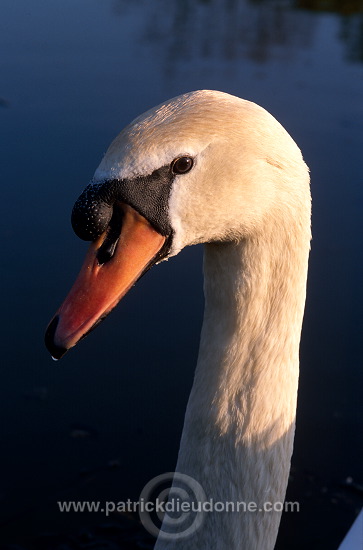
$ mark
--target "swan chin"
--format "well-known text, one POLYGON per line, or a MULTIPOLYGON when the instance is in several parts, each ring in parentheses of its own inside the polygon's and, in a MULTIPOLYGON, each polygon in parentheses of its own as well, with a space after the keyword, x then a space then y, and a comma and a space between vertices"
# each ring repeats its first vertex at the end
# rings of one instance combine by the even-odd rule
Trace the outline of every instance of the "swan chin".
POLYGON ((60 359, 66 352, 94 329, 106 317, 141 276, 167 253, 167 245, 168 239, 153 228, 151 224, 131 206, 123 204, 118 206, 122 211, 122 223, 118 235, 111 235, 110 227, 91 244, 80 272, 68 295, 48 326, 45 336, 45 342, 48 349, 54 359, 60 359))

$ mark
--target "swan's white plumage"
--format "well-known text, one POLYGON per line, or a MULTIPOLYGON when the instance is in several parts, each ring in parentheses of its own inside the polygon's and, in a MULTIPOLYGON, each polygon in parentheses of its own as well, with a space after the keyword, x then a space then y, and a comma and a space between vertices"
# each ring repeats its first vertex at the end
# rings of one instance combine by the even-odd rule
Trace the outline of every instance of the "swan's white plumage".
MULTIPOLYGON (((290 464, 294 431, 298 376, 298 353, 304 306, 310 235, 310 199, 308 170, 297 146, 280 124, 260 106, 220 92, 198 91, 175 98, 143 114, 134 121, 114 140, 95 174, 95 181, 147 174, 182 155, 192 155, 196 162, 190 173, 175 178, 169 201, 169 216, 174 233, 171 255, 177 254, 184 246, 206 242, 204 265, 206 305, 196 374, 187 410, 178 461, 177 470, 193 477, 201 484, 208 497, 218 501, 271 502, 284 500, 290 464)), ((258 512, 241 514, 210 514, 192 539, 169 541, 158 540, 156 550, 182 550, 268 550, 274 548, 280 517, 279 513, 258 512)))

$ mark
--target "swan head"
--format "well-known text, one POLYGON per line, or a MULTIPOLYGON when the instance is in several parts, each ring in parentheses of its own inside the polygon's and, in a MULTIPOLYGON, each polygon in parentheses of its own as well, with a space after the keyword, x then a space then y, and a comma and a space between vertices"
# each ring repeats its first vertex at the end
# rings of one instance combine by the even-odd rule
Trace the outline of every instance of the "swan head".
POLYGON ((297 146, 280 124, 261 107, 225 93, 212 91, 196 91, 174 98, 144 113, 128 125, 113 141, 96 171, 93 179, 76 202, 72 214, 72 224, 77 236, 92 242, 83 267, 71 291, 46 330, 46 344, 53 357, 60 358, 106 316, 141 275, 155 263, 177 254, 185 246, 199 243, 237 241, 262 232, 268 217, 280 215, 282 207, 296 212, 306 200, 308 173, 297 146))

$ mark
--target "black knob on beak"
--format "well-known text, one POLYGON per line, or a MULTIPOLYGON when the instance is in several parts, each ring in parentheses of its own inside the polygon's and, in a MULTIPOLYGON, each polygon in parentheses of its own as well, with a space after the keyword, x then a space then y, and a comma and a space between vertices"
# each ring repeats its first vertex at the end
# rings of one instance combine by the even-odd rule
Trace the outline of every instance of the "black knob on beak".
POLYGON ((115 199, 114 187, 111 182, 106 182, 102 184, 89 184, 77 200, 72 211, 71 221, 73 229, 77 236, 83 240, 90 241, 95 241, 107 228, 113 215, 113 206, 115 199))

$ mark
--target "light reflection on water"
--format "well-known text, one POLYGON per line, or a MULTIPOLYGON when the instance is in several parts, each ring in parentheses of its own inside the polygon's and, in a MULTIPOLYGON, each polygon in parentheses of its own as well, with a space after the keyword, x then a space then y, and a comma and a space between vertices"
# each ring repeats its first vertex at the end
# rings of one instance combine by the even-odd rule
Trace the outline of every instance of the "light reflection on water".
MULTIPOLYGON (((352 517, 357 500, 337 486, 346 477, 363 478, 356 434, 361 430, 362 406, 360 397, 362 308, 361 179, 363 60, 362 2, 244 1, 226 0, 138 2, 84 0, 53 3, 5 0, 2 5, 0 115, 2 133, 3 206, 1 275, 3 284, 1 414, 3 519, 17 518, 2 529, 9 541, 16 533, 39 532, 44 516, 55 524, 62 521, 53 508, 56 497, 118 500, 137 496, 144 483, 156 474, 173 469, 196 358, 202 312, 201 248, 194 248, 152 270, 101 327, 57 365, 52 364, 42 344, 44 327, 70 286, 86 249, 72 234, 68 218, 75 198, 87 183, 111 139, 134 116, 165 99, 191 89, 206 88, 221 89, 261 103, 283 123, 300 144, 312 173, 314 205, 314 232, 308 302, 302 348, 302 369, 291 500, 303 498, 304 510, 283 527, 279 548, 314 548, 313 516, 319 513, 327 547, 335 547, 352 517), (106 464, 117 457, 121 468, 110 471, 106 464), (78 477, 80 470, 92 471, 91 480, 78 477), (74 430, 82 430, 90 436, 74 438, 74 430)), ((79 520, 67 517, 68 525, 79 520)))
MULTIPOLYGON (((169 67, 177 59, 186 62, 196 57, 209 58, 220 58, 226 61, 241 57, 262 63, 277 56, 290 57, 299 49, 310 46, 316 32, 317 18, 311 16, 311 11, 340 14, 338 39, 343 42, 347 58, 354 61, 362 61, 363 55, 362 31, 363 25, 363 5, 361 1, 271 0, 253 0, 242 2, 235 0, 186 0, 171 3, 166 0, 162 0, 157 4, 145 0, 138 2, 137 8, 143 15, 143 24, 140 39, 149 45, 155 43, 162 43, 165 58, 169 67)), ((114 12, 123 18, 129 11, 129 3, 124 0, 114 0, 114 12)))

